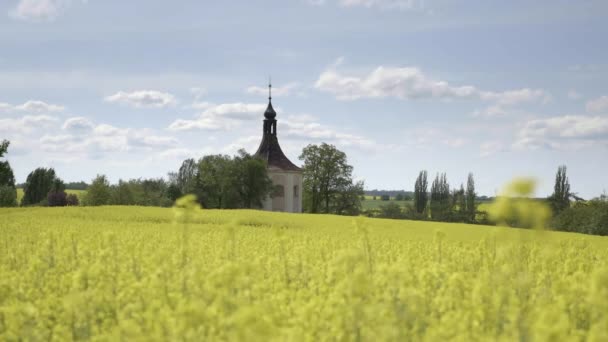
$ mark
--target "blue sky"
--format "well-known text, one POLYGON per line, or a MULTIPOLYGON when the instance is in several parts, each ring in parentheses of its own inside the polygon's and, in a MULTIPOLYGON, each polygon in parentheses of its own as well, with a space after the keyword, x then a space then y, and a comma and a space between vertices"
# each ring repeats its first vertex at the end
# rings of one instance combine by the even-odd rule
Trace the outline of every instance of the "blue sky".
POLYGON ((468 172, 474 172, 479 193, 493 196, 504 183, 517 176, 532 176, 540 180, 538 195, 549 195, 557 165, 567 164, 573 191, 588 199, 608 190, 608 67, 608 2, 587 0, 565 1, 327 0, 227 1, 3 0, 0 5, 0 137, 12 140, 8 157, 20 183, 37 166, 54 167, 65 181, 90 180, 97 174, 106 174, 113 181, 141 177, 161 177, 178 168, 183 159, 213 153, 233 153, 241 147, 253 153, 260 141, 268 75, 272 75, 281 142, 286 153, 295 162, 304 145, 326 141, 347 152, 357 178, 365 179, 367 189, 412 189, 418 170, 427 169, 431 175, 445 171, 452 186, 465 181, 468 172))

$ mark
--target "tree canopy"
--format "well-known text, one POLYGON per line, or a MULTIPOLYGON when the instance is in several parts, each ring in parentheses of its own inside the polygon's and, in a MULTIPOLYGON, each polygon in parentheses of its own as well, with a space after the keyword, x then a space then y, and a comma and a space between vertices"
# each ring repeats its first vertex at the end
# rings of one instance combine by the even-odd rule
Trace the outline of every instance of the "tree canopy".
POLYGON ((24 186, 24 195, 22 199, 22 205, 36 205, 46 200, 50 191, 63 191, 65 188, 62 181, 57 177, 54 168, 37 168, 27 176, 24 186))
POLYGON ((353 167, 348 164, 346 154, 332 145, 324 143, 320 145, 307 145, 298 159, 304 161, 303 173, 304 201, 304 206, 309 213, 319 213, 358 214, 361 206, 361 197, 363 193, 363 182, 355 183, 352 178, 353 167))

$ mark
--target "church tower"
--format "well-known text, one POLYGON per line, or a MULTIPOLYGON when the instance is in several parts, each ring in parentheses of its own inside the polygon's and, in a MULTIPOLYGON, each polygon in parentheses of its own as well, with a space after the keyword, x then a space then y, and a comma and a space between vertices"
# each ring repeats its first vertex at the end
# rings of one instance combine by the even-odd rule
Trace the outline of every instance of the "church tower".
POLYGON ((269 83, 269 102, 266 110, 264 114, 263 127, 263 138, 255 156, 264 160, 267 162, 268 174, 272 181, 275 189, 272 197, 264 200, 263 205, 263 210, 298 213, 302 213, 302 192, 303 174, 302 169, 291 162, 284 154, 278 142, 276 113, 272 106, 271 87, 269 83))

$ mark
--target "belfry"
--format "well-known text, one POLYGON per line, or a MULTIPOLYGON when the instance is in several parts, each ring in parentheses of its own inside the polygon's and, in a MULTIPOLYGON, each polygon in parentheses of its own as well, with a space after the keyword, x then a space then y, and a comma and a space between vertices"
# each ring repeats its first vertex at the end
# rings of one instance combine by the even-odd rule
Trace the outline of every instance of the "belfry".
POLYGON ((263 205, 263 210, 298 213, 302 213, 302 190, 303 176, 302 169, 291 162, 284 154, 278 142, 276 113, 272 105, 272 98, 271 93, 272 87, 269 83, 269 102, 266 110, 264 114, 263 129, 263 138, 255 156, 264 160, 267 162, 268 174, 272 181, 274 186, 274 191, 273 196, 264 200, 263 205))

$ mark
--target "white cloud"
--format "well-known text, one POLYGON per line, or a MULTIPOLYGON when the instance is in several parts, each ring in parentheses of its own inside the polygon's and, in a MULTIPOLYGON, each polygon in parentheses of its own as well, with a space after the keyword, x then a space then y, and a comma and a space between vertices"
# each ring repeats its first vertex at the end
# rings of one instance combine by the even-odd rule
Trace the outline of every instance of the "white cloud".
POLYGON ((497 105, 487 106, 486 108, 481 110, 477 110, 472 113, 472 116, 477 117, 502 117, 510 115, 510 111, 506 110, 503 106, 497 105))
POLYGON ((589 146, 597 143, 604 144, 608 141, 608 117, 576 115, 564 116, 531 120, 525 123, 519 134, 519 138, 514 144, 514 148, 526 148, 530 149, 543 148, 563 148, 575 146, 589 146))
POLYGON ((0 112, 19 112, 33 114, 44 114, 60 112, 64 111, 66 107, 62 106, 53 104, 49 104, 45 102, 37 100, 30 100, 20 105, 13 105, 6 103, 0 103, 0 112))
POLYGON ((179 142, 174 137, 150 135, 146 134, 137 133, 129 137, 129 145, 148 148, 164 147, 164 148, 176 146, 179 142))
POLYGON ((599 112, 608 112, 608 96, 602 96, 598 98, 587 102, 586 107, 587 111, 596 113, 599 112))
POLYGON ((2 131, 10 133, 14 132, 21 133, 26 133, 31 131, 34 129, 47 126, 57 121, 58 120, 54 117, 46 115, 27 115, 21 118, 12 118, 0 119, 0 131, 2 131))
POLYGON ((93 123, 89 120, 83 117, 74 117, 67 119, 64 123, 62 127, 65 130, 79 132, 84 133, 90 131, 95 127, 93 123))
POLYGON ((126 152, 148 150, 157 150, 169 148, 175 148, 179 143, 176 138, 169 136, 156 135, 152 129, 141 129, 121 128, 106 124, 96 124, 86 118, 80 117, 75 117, 64 121, 63 128, 68 134, 49 135, 45 135, 39 139, 40 147, 43 151, 60 154, 65 153, 81 158, 98 159, 104 157, 107 152, 126 152))
POLYGON ((179 119, 170 124, 168 128, 173 131, 180 131, 200 129, 205 130, 227 130, 237 126, 242 120, 251 120, 257 118, 262 119, 262 115, 266 108, 267 104, 232 103, 226 103, 228 104, 211 105, 196 118, 191 120, 185 119, 179 119))
POLYGON ((174 105, 177 103, 175 96, 169 93, 152 90, 141 90, 139 91, 127 92, 121 91, 105 98, 105 102, 126 104, 136 108, 162 108, 174 105))
MULTIPOLYGON (((289 96, 293 91, 299 87, 298 83, 293 82, 280 86, 272 86, 272 96, 275 97, 289 96)), ((266 96, 268 95, 268 87, 251 86, 246 89, 246 93, 255 95, 266 96)))
MULTIPOLYGON (((442 100, 457 99, 476 99, 486 101, 495 102, 496 106, 511 106, 523 103, 538 101, 545 102, 549 100, 549 95, 543 90, 526 88, 506 91, 502 92, 484 91, 470 85, 456 86, 452 85, 446 81, 433 79, 425 74, 419 69, 414 67, 388 67, 380 66, 366 75, 343 75, 332 67, 322 73, 314 86, 318 89, 333 94, 340 100, 355 100, 365 98, 381 98, 392 97, 402 99, 438 99, 442 100)), ((495 107, 494 113, 497 109, 501 107, 495 107)))
MULTIPOLYGON (((33 22, 52 22, 70 7, 73 2, 72 0, 20 0, 15 7, 9 11, 9 16, 15 19, 33 22)), ((81 3, 85 3, 88 1, 84 0, 81 3)))
POLYGON ((281 121, 281 124, 278 129, 278 133, 288 139, 304 140, 307 143, 317 143, 324 142, 334 144, 343 147, 348 147, 370 151, 375 151, 385 149, 393 149, 399 146, 393 145, 381 144, 372 139, 360 135, 344 132, 322 124, 316 121, 315 116, 306 115, 292 115, 281 121))
POLYGON ((488 142, 483 142, 480 146, 480 156, 484 158, 487 157, 491 156, 499 152, 505 151, 505 147, 503 143, 499 141, 486 141, 488 142))

